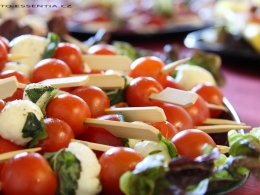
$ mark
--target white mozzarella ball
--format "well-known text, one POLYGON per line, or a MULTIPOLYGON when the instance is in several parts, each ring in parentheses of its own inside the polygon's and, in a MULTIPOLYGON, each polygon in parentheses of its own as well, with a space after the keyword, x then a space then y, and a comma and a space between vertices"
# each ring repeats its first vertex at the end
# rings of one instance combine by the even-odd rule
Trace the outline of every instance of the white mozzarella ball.
POLYGON ((212 74, 207 70, 199 66, 184 64, 186 65, 182 65, 177 68, 177 73, 175 79, 178 84, 185 90, 190 90, 195 86, 199 84, 210 83, 214 85, 216 85, 216 82, 212 74))
POLYGON ((38 120, 40 120, 43 118, 43 114, 41 110, 37 105, 32 102, 28 100, 16 100, 12 101, 7 103, 7 104, 1 112, 0 115, 0 134, 3 138, 11 141, 19 145, 25 145, 33 138, 23 138, 23 134, 22 131, 26 121, 29 112, 31 112, 35 114, 38 120))
POLYGON ((82 170, 80 174, 80 178, 78 180, 78 188, 76 191, 76 195, 94 195, 98 194, 101 190, 102 189, 101 184, 99 179, 99 175, 101 168, 101 167, 95 154, 92 150, 85 145, 80 143, 75 142, 71 142, 66 150, 67 151, 69 151, 74 154, 79 161, 80 161, 82 170))
POLYGON ((7 62, 4 67, 3 70, 3 71, 8 70, 14 70, 22 72, 23 74, 29 78, 30 78, 31 69, 27 64, 19 62, 7 62))
POLYGON ((47 46, 49 43, 48 39, 47 38, 35 35, 31 35, 27 34, 25 35, 21 35, 13 39, 10 43, 10 54, 21 54, 28 55, 31 57, 21 59, 16 61, 18 61, 27 64, 31 69, 32 70, 35 65, 41 60, 43 59, 43 55, 47 46))

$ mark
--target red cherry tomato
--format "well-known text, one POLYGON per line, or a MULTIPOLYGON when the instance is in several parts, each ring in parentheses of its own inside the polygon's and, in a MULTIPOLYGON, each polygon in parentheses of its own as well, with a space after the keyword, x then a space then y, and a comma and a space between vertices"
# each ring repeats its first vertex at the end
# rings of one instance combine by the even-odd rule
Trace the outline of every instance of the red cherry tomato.
MULTIPOLYGON (((93 127, 89 127, 88 130, 78 137, 78 139, 95 143, 97 143, 112 146, 123 146, 123 143, 121 138, 115 136, 107 130, 105 128, 93 127)), ((98 117, 96 118, 98 119, 105 120, 120 121, 118 114, 107 114, 109 115, 105 115, 98 117)), ((98 158, 103 154, 103 152, 94 150, 95 153, 98 158)))
POLYGON ((143 160, 143 156, 141 154, 130 148, 120 147, 115 147, 111 149, 110 149, 106 152, 99 158, 99 162, 101 166, 100 179, 101 179, 102 187, 102 191, 107 195, 123 195, 124 193, 120 190, 119 185, 119 180, 122 174, 123 174, 127 171, 133 171, 137 163, 141 162, 143 160))
POLYGON ((47 138, 40 140, 38 144, 33 147, 40 147, 43 149, 39 152, 42 154, 44 154, 46 152, 56 152, 61 149, 64 148, 68 147, 69 144, 74 137, 74 134, 70 126, 65 122, 59 119, 55 118, 46 118, 45 117, 44 122, 48 136, 47 138))
POLYGON ((3 42, 1 40, 0 42, 0 71, 2 71, 7 61, 7 51, 5 46, 3 42))
POLYGON ((105 114, 104 110, 110 107, 110 101, 106 93, 101 89, 97 87, 93 86, 81 86, 83 87, 79 87, 73 90, 71 93, 72 94, 76 95, 83 99, 89 106, 91 113, 92 118, 97 118, 95 117, 101 116, 105 114))
POLYGON ((149 56, 145 57, 142 57, 135 60, 131 65, 131 69, 129 73, 129 76, 135 78, 143 76, 151 77, 158 81, 162 86, 164 86, 166 82, 166 80, 167 74, 162 73, 161 71, 165 64, 164 63, 160 58, 153 56, 149 56))
POLYGON ((14 93, 13 95, 9 97, 4 99, 5 102, 9 102, 15 100, 22 100, 23 98, 24 89, 18 88, 14 93))
POLYGON ((196 102, 192 105, 184 108, 191 116, 193 120, 194 125, 197 126, 202 125, 204 120, 208 118, 210 118, 210 111, 204 99, 200 96, 198 96, 198 98, 196 102))
POLYGON ((55 195, 58 188, 58 180, 56 174, 52 170, 46 159, 41 155, 37 153, 22 153, 17 155, 13 158, 6 162, 4 166, 1 174, 2 190, 5 195, 26 195, 30 194, 39 195, 55 195))
POLYGON ((63 77, 67 77, 71 75, 72 74, 70 69, 68 65, 64 62, 63 61, 58 59, 51 58, 49 59, 44 59, 40 61, 34 66, 31 76, 31 80, 35 83, 40 82, 46 79, 57 78, 63 77))
POLYGON ((179 131, 186 129, 189 129, 194 128, 193 120, 192 119, 189 113, 182 107, 176 105, 165 103, 164 104, 160 106, 164 111, 167 118, 167 121, 174 125, 178 130, 179 131))
POLYGON ((31 82, 29 78, 23 73, 19 71, 15 70, 7 70, 0 72, 0 79, 9 78, 7 77, 15 76, 18 82, 26 84, 30 84, 31 82))
POLYGON ((1 111, 4 107, 5 107, 6 103, 4 100, 0 99, 0 113, 1 111))
POLYGON ((96 44, 94 45, 90 47, 89 46, 88 53, 90 55, 95 55, 93 54, 98 55, 117 55, 116 50, 116 49, 113 45, 107 44, 96 44))
POLYGON ((0 36, 0 40, 4 45, 6 49, 7 53, 9 53, 9 40, 6 38, 2 36, 0 36))
POLYGON ((70 43, 59 43, 54 55, 53 58, 56 58, 61 60, 65 62, 70 68, 72 73, 75 74, 80 74, 84 72, 84 64, 82 60, 82 54, 80 48, 74 44, 70 43))
MULTIPOLYGON (((213 104, 222 106, 224 105, 223 100, 223 94, 220 89, 216 86, 209 83, 204 83, 206 84, 200 84, 192 88, 191 91, 192 91, 198 94, 207 102, 211 104, 213 104)), ((222 112, 221 110, 215 110, 211 109, 210 112, 211 117, 213 118, 217 118, 222 112)))
POLYGON ((80 135, 86 131, 88 127, 83 123, 83 122, 85 118, 89 118, 91 117, 91 113, 88 104, 78 96, 71 94, 63 94, 55 97, 51 100, 47 106, 46 110, 46 114, 48 118, 57 118, 66 122, 72 129, 74 133, 75 137, 80 135))
POLYGON ((170 87, 171 88, 177 89, 184 90, 183 87, 180 86, 175 80, 172 76, 168 75, 166 78, 166 82, 164 86, 164 88, 170 87))
MULTIPOLYGON (((15 144, 15 143, 3 138, 0 135, 0 154, 2 154, 8 152, 19 150, 24 149, 23 146, 15 144)), ((4 163, 0 163, 0 174, 5 163, 3 162, 4 163)))
POLYGON ((151 123, 149 124, 156 128, 157 128, 166 139, 171 140, 175 134, 177 134, 179 132, 177 128, 172 124, 170 122, 166 121, 167 122, 157 122, 151 123))
POLYGON ((206 133, 200 130, 196 129, 187 129, 182 131, 181 131, 174 136, 171 141, 176 147, 176 148, 178 152, 181 156, 187 156, 194 159, 195 158, 201 155, 202 155, 202 149, 204 145, 204 144, 208 144, 214 146, 212 147, 216 147, 216 144, 212 138, 206 133))
POLYGON ((152 77, 137 77, 130 82, 129 85, 126 90, 126 100, 128 105, 131 106, 158 106, 162 105, 162 103, 151 99, 148 97, 153 93, 160 93, 163 89, 162 85, 152 77))

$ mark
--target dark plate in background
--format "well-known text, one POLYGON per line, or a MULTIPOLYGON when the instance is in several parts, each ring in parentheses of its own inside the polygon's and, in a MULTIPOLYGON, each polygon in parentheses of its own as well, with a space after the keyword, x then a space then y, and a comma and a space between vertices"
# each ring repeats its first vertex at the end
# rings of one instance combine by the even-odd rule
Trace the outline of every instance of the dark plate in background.
MULTIPOLYGON (((166 36, 172 36, 176 35, 187 34, 191 32, 199 30, 210 27, 214 24, 210 23, 203 23, 205 24, 197 25, 180 25, 172 26, 171 28, 165 29, 151 33, 139 33, 128 31, 114 31, 110 32, 111 36, 111 39, 116 40, 125 40, 125 41, 133 39, 142 38, 149 38, 153 37, 156 38, 160 38, 166 36)), ((88 37, 92 36, 97 32, 89 31, 78 26, 79 27, 74 27, 69 29, 70 32, 72 36, 82 39, 84 37, 88 37)))
POLYGON ((260 66, 260 54, 257 53, 243 38, 239 37, 229 36, 229 38, 223 42, 219 43, 214 43, 206 41, 205 38, 208 34, 210 37, 210 33, 214 33, 214 29, 218 27, 211 27, 204 29, 200 30, 189 33, 184 40, 184 45, 189 48, 198 49, 219 54, 219 55, 225 59, 234 61, 243 62, 247 62, 246 65, 250 62, 253 64, 251 65, 256 65, 260 66))

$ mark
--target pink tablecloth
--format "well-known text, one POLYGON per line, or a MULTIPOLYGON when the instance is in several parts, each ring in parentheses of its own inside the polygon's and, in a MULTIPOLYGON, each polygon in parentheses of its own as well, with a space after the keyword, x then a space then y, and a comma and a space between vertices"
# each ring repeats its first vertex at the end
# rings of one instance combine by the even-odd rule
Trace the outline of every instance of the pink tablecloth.
MULTIPOLYGON (((258 67, 251 68, 249 63, 239 64, 228 62, 223 61, 221 69, 226 80, 226 85, 220 88, 231 103, 237 112, 242 122, 243 122, 252 127, 260 127, 260 67, 260 61, 258 67)), ((184 55, 193 51, 184 47, 182 43, 184 38, 175 37, 177 38, 168 38, 145 40, 136 40, 131 43, 135 46, 141 47, 155 51, 162 51, 164 45, 166 44, 175 42, 180 44, 181 50, 181 54, 184 55)), ((260 195, 260 182, 257 182, 255 178, 250 175, 249 179, 243 186, 228 195, 260 195)))

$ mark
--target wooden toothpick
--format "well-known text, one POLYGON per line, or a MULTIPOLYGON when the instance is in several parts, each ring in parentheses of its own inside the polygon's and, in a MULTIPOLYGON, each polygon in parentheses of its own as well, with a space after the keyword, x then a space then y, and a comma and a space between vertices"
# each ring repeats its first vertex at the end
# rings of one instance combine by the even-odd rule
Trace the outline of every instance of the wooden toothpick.
POLYGON ((189 58, 183 58, 185 59, 181 59, 174 62, 170 63, 166 65, 161 69, 161 73, 166 73, 164 74, 169 73, 170 73, 174 71, 177 67, 189 61, 191 59, 189 58))
POLYGON ((214 125, 247 125, 244 123, 239 123, 235 121, 231 120, 224 119, 214 118, 206 118, 208 119, 204 120, 203 124, 214 125))
POLYGON ((132 61, 128 56, 114 55, 83 55, 82 58, 84 62, 88 65, 90 69, 95 70, 108 70, 112 69, 113 70, 130 71, 130 67, 132 63, 132 61))
POLYGON ((122 112, 124 116, 126 121, 129 122, 140 121, 148 123, 151 122, 162 122, 166 121, 166 116, 162 108, 156 107, 157 106, 153 106, 149 107, 131 107, 115 108, 111 108, 105 109, 105 113, 108 114, 115 114, 121 112, 122 112))
POLYGON ((195 93, 194 92, 181 90, 167 87, 166 89, 165 89, 161 92, 157 94, 153 93, 149 96, 150 99, 162 102, 175 104, 181 106, 186 107, 190 106, 194 104, 198 98, 198 95, 195 93))
POLYGON ((18 150, 14 151, 1 154, 0 155, 0 162, 2 162, 10 159, 16 155, 24 152, 36 152, 41 150, 43 148, 38 147, 36 148, 32 148, 28 149, 18 150))
POLYGON ((159 130, 152 126, 147 124, 137 124, 126 122, 122 122, 106 120, 88 118, 84 120, 84 124, 88 126, 91 126, 105 128, 115 136, 118 137, 136 139, 140 140, 144 140, 159 141, 158 134, 159 134, 159 130))
POLYGON ((94 150, 106 152, 108 150, 114 146, 110 146, 102 144, 101 144, 90 142, 85 141, 81 140, 73 139, 70 141, 75 142, 81 143, 83 144, 89 147, 89 148, 94 150))
POLYGON ((220 133, 227 132, 233 129, 236 130, 244 129, 248 129, 252 127, 251 126, 243 125, 210 125, 208 126, 197 126, 196 129, 198 129, 210 134, 211 133, 220 133))
POLYGON ((27 85, 20 83, 19 84, 15 76, 12 76, 4 79, 0 79, 0 99, 4 99, 8 97, 11 97, 17 89, 18 88, 25 88, 27 85))

